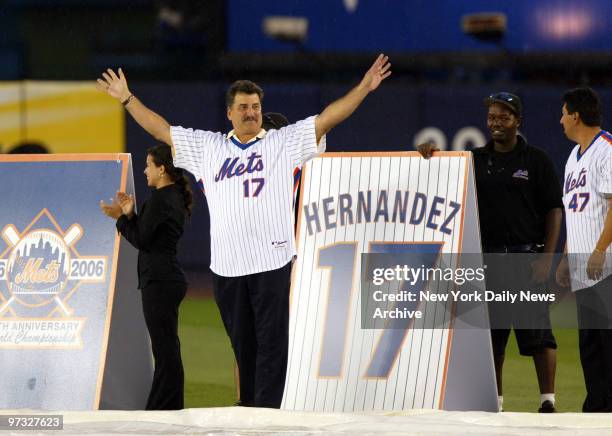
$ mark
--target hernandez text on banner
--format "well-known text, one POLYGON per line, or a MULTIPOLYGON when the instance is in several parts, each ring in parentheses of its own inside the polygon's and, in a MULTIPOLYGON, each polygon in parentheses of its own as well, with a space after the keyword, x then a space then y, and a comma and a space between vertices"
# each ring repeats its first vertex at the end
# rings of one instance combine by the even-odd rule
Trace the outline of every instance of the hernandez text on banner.
MULTIPOLYGON (((303 173, 298 230, 298 257, 293 273, 290 316, 289 358, 283 404, 284 409, 333 412, 427 408, 453 410, 498 410, 489 330, 458 328, 463 321, 454 314, 469 312, 469 317, 486 325, 487 313, 483 305, 467 308, 458 302, 392 302, 385 311, 375 311, 389 317, 379 323, 369 323, 361 319, 365 313, 376 312, 361 306, 370 304, 362 296, 362 272, 376 256, 383 256, 385 264, 394 258, 412 268, 429 268, 440 264, 442 255, 449 268, 482 266, 481 256, 471 256, 471 264, 478 257, 479 265, 462 265, 461 253, 481 253, 471 152, 442 152, 427 161, 414 152, 397 153, 329 153, 308 163, 303 173)), ((416 279, 411 290, 438 293, 451 290, 431 289, 445 284, 416 279)))
POLYGON ((0 224, 0 372, 1 408, 64 409, 143 408, 152 374, 149 342, 143 319, 136 279, 136 252, 120 240, 114 225, 99 209, 99 200, 109 201, 117 190, 134 192, 131 158, 126 154, 91 154, 87 155, 8 155, 0 157, 1 203, 0 224))

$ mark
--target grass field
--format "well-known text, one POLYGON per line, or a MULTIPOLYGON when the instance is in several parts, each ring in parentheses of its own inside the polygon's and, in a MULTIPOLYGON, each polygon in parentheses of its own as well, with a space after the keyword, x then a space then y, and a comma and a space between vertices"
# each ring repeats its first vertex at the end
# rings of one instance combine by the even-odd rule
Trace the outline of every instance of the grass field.
MULTIPOLYGON (((233 370, 233 355, 216 306, 212 299, 186 299, 181 306, 179 333, 180 333, 186 381, 185 392, 185 403, 187 408, 202 407, 231 406, 236 400, 233 370)), ((578 352, 577 331, 569 328, 554 331, 558 343, 556 389, 557 408, 559 412, 580 412, 585 393, 578 352)), ((515 339, 512 334, 507 351, 504 373, 504 410, 509 411, 535 412, 539 405, 539 394, 534 366, 531 358, 519 356, 515 339)))
POLYGON ((186 298, 180 306, 179 331, 181 343, 181 351, 185 372, 185 408, 226 406, 233 405, 236 400, 236 391, 233 372, 233 365, 234 359, 229 340, 225 332, 217 307, 212 299, 192 299, 186 298))

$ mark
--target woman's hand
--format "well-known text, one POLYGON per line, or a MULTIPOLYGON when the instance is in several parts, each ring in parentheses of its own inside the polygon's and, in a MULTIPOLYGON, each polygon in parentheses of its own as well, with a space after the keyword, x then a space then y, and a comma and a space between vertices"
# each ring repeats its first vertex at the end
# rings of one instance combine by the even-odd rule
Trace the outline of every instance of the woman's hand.
POLYGON ((121 208, 118 202, 114 199, 110 204, 106 204, 102 199, 99 204, 101 211, 106 215, 114 219, 118 219, 123 213, 121 208))
POLYGON ((132 195, 129 195, 124 192, 117 192, 116 196, 116 200, 120 206, 122 213, 130 219, 134 216, 135 203, 132 195))

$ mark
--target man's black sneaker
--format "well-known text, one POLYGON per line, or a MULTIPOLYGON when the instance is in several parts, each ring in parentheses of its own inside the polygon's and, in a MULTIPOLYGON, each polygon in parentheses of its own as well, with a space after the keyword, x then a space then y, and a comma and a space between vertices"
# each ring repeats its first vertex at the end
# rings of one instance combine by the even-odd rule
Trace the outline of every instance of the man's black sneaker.
POLYGON ((538 411, 540 413, 554 413, 557 411, 556 410, 553 403, 549 400, 545 400, 541 405, 541 406, 538 411))

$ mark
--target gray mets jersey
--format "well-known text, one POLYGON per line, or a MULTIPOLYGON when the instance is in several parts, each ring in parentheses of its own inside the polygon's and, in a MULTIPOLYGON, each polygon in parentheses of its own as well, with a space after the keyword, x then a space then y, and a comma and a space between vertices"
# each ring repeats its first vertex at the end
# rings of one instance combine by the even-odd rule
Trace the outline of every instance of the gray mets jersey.
POLYGON ((317 146, 315 128, 315 115, 306 119, 277 130, 263 131, 249 143, 243 145, 234 136, 206 131, 173 126, 170 130, 175 151, 174 165, 189 171, 204 186, 210 213, 211 255, 211 270, 218 275, 229 277, 240 276, 273 270, 282 267, 296 254, 292 206, 293 200, 294 169, 325 150, 325 136, 317 146))
MULTIPOLYGON (((586 271, 586 263, 596 244, 603 230, 608 208, 608 199, 612 193, 612 135, 603 129, 581 155, 580 150, 580 145, 576 145, 572 151, 566 163, 564 183, 563 198, 565 209, 567 236, 567 246, 570 264, 572 287, 573 291, 592 286, 598 282, 587 278, 586 271)), ((606 261, 603 278, 610 274, 612 263, 612 245, 607 250, 606 261)))

